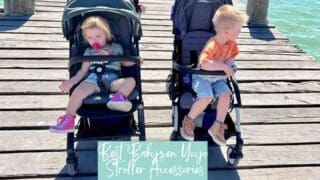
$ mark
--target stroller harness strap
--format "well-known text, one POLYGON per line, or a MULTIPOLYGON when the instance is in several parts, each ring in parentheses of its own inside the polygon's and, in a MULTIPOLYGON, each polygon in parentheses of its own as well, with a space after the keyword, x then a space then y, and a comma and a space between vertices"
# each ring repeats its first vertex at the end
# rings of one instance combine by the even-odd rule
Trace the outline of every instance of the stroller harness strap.
POLYGON ((107 93, 108 89, 109 90, 111 83, 112 82, 104 82, 103 78, 102 80, 103 75, 107 73, 120 74, 120 70, 112 69, 113 68, 108 68, 108 64, 94 64, 90 66, 89 70, 89 74, 93 73, 97 75, 97 83, 100 89, 100 92, 103 93, 107 93))

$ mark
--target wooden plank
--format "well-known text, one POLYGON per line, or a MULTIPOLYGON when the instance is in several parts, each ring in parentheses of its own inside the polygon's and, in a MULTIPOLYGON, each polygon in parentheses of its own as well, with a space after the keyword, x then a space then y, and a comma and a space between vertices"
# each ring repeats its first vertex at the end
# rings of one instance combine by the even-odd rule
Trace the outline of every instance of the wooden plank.
POLYGON ((35 60, 29 59, 31 60, 21 59, 17 60, 13 59, 10 60, 2 59, 0 61, 0 68, 11 68, 26 69, 30 68, 35 69, 67 69, 68 65, 68 61, 67 59, 59 60, 53 60, 41 59, 35 60))
MULTIPOLYGON (((239 83, 240 91, 242 93, 316 93, 320 92, 320 82, 316 81, 303 81, 298 83, 282 82, 263 82, 243 83, 239 83)), ((61 82, 59 81, 6 81, 0 81, 0 94, 3 95, 43 95, 64 94, 58 88, 61 82)), ((143 90, 143 94, 167 94, 166 82, 143 82, 142 85, 143 90)))
MULTIPOLYGON (((60 41, 66 41, 61 33, 49 34, 42 34, 44 33, 38 34, 33 33, 35 32, 31 32, 29 33, 25 33, 29 35, 27 36, 23 35, 25 34, 15 33, 0 33, 0 39, 3 40, 15 40, 19 41, 34 40, 40 40, 55 41, 53 42, 60 41)), ((148 38, 160 38, 161 42, 173 43, 173 37, 171 36, 160 36, 151 31, 147 31, 145 35, 146 40, 148 40, 148 38), (166 38, 163 41, 162 38, 166 38)), ((257 38, 261 40, 287 40, 287 38, 279 37, 271 37, 271 35, 267 34, 257 34, 257 38)), ((247 33, 241 33, 239 39, 250 39, 251 35, 247 33)), ((20 32, 18 31, 16 27, 2 27, 6 29, 6 31, 11 30, 20 32)), ((50 28, 45 26, 39 25, 39 27, 50 28)), ((145 42, 145 41, 143 37, 142 40, 141 42, 145 42)), ((151 41, 153 43, 157 43, 152 41, 151 41)))
MULTIPOLYGON (((29 17, 30 16, 4 16, 6 15, 0 16, 0 21, 8 20, 13 21, 46 21, 57 22, 61 22, 62 12, 37 12, 37 13, 29 17)), ((146 20, 165 20, 170 21, 170 15, 168 14, 145 14, 139 19, 146 20)), ((245 26, 244 28, 246 28, 245 26)))
MULTIPOLYGON (((24 41, 20 43, 10 40, 12 41, 3 41, 0 43, 0 47, 5 48, 9 48, 30 49, 31 46, 34 49, 60 49, 65 50, 69 48, 69 44, 65 42, 64 43, 50 42, 45 42, 41 41, 37 42, 33 41, 27 42, 29 41, 24 41)), ((299 53, 303 52, 302 50, 297 48, 293 46, 283 46, 273 45, 269 47, 266 50, 266 45, 263 45, 251 44, 249 45, 239 45, 239 50, 242 52, 258 51, 271 52, 277 52, 281 53, 284 52, 295 53, 299 53)), ((166 51, 173 51, 173 47, 172 45, 164 44, 140 44, 140 48, 144 50, 150 50, 157 51, 155 50, 166 51)))
MULTIPOLYGON (((58 34, 62 34, 62 32, 61 27, 39 27, 21 26, 23 27, 18 26, 15 29, 15 24, 11 24, 7 26, 0 26, 0 33, 10 32, 14 33, 21 33, 26 32, 24 33, 45 34, 50 33, 58 34)), ((55 13, 50 13, 46 14, 40 13, 40 15, 34 15, 29 18, 29 20, 27 16, 0 16, 0 22, 5 21, 21 21, 25 20, 32 21, 42 21, 49 22, 47 21, 57 22, 61 22, 61 15, 56 16, 58 15, 55 13)), ((144 36, 149 35, 153 32, 157 32, 158 31, 162 32, 165 36, 172 36, 172 27, 169 25, 162 25, 162 26, 149 24, 144 26, 143 27, 144 36)), ((265 34, 270 34, 270 33, 278 35, 280 33, 273 28, 266 28, 246 27, 244 26, 241 31, 242 31, 242 34, 254 33, 265 34)), ((147 17, 141 19, 152 20, 162 20, 165 19, 160 17, 166 17, 168 16, 154 15, 150 15, 147 17)))
MULTIPOLYGON (((243 107, 247 108, 258 107, 293 107, 297 106, 302 107, 319 107, 320 103, 319 99, 320 95, 319 93, 283 93, 279 94, 242 94, 242 101, 243 107)), ((42 110, 40 109, 47 110, 51 109, 56 110, 64 110, 66 106, 68 99, 68 95, 23 95, 25 96, 17 95, 6 96, 4 95, 0 95, 0 109, 3 110, 42 110)), ((143 94, 146 109, 171 109, 171 101, 169 101, 168 95, 154 94, 143 94)))
MULTIPOLYGON (((244 154, 244 158, 240 160, 238 167, 240 168, 243 166, 247 168, 253 167, 286 166, 292 166, 296 165, 303 166, 314 165, 319 166, 320 155, 316 155, 318 150, 319 145, 296 145, 292 146, 286 145, 281 146, 245 146, 243 149, 244 154), (311 156, 305 156, 307 151, 309 155, 314 154, 311 156), (256 151, 259 149, 261 151, 256 151)), ((220 153, 225 153, 225 150, 223 148, 220 152, 217 148, 209 148, 209 152, 208 164, 209 168, 222 168, 226 166, 225 160, 220 153)))
MULTIPOLYGON (((319 71, 315 70, 310 71, 308 70, 289 70, 285 71, 281 70, 242 70, 236 73, 236 77, 239 82, 244 81, 248 82, 265 81, 319 81, 318 77, 319 71)), ((15 69, 17 70, 9 69, 1 69, 3 76, 0 77, 0 80, 4 80, 8 81, 15 80, 53 80, 55 81, 68 79, 68 71, 64 69, 49 70, 43 69, 15 69)), ((166 81, 167 77, 170 72, 169 70, 141 70, 142 81, 166 81)))
MULTIPOLYGON (((265 70, 273 70, 277 69, 282 70, 320 70, 320 63, 312 61, 250 61, 240 60, 236 62, 239 70, 252 70, 256 69, 265 70)), ((59 69, 66 69, 68 66, 68 59, 54 60, 47 60, 43 59, 39 60, 25 59, 2 59, 0 62, 0 68, 5 69, 11 69, 15 68, 26 69, 52 69, 56 68, 59 69)), ((172 61, 164 61, 144 60, 144 61, 141 67, 145 69, 171 70, 172 66, 172 61), (155 67, 154 63, 158 63, 155 67)))
POLYGON ((320 167, 283 167, 275 168, 277 167, 273 168, 258 168, 248 169, 226 170, 215 170, 209 171, 208 175, 209 179, 231 179, 235 180, 240 179, 246 180, 255 179, 264 180, 275 179, 279 180, 282 179, 299 180, 303 179, 308 180, 320 179, 320 167))
MULTIPOLYGON (((44 40, 40 38, 44 34, 46 34, 55 35, 53 34, 62 35, 61 28, 53 28, 31 27, 21 27, 18 29, 3 27, 0 26, 0 35, 3 39, 3 41, 9 41, 3 36, 7 36, 10 38, 9 40, 20 41, 25 41, 29 39, 29 41, 38 41, 42 42, 44 40), (34 37, 21 37, 21 35, 17 37, 10 35, 13 34, 22 34, 24 33, 29 34, 33 34, 34 37), (40 37, 36 34, 41 34, 41 35, 40 37), (1 36, 1 34, 5 34, 6 35, 1 36)), ((169 35, 166 37, 159 38, 158 36, 154 36, 154 34, 163 33, 163 29, 164 28, 160 29, 157 27, 152 26, 148 26, 144 28, 143 34, 144 36, 142 37, 141 44, 145 42, 155 44, 167 44, 171 47, 173 43, 173 38, 169 35), (157 38, 154 41, 153 38, 157 38), (156 29, 158 30, 153 30, 156 29)), ((271 45, 288 46, 292 46, 297 47, 286 39, 276 39, 268 41, 267 41, 263 39, 257 39, 239 38, 238 40, 238 44, 241 45, 249 45, 253 44, 260 45, 271 45)), ((57 42, 57 38, 52 38, 47 40, 57 42)), ((168 33, 169 34, 171 34, 171 29, 167 27, 168 33)), ((57 37, 62 41, 61 36, 57 37)))
MULTIPOLYGON (((2 121, 3 123, 0 128, 3 129, 18 129, 33 128, 42 129, 48 127, 51 123, 52 125, 52 120, 57 119, 60 115, 64 114, 64 111, 52 111, 54 110, 46 111, 41 111, 33 110, 31 111, 0 111, 0 114, 4 117, 2 121), (20 119, 25 119, 22 121, 18 120, 20 119), (14 117, 14 119, 11 118, 14 117)), ((145 114, 146 124, 148 126, 171 126, 171 116, 170 118, 171 111, 169 110, 145 110, 145 114)))
POLYGON ((62 34, 62 32, 61 28, 57 28, 39 27, 28 27, 12 28, 4 26, 0 26, 0 33, 15 33, 13 34, 20 33, 24 33, 41 34, 62 34))
MULTIPOLYGON (((320 167, 293 167, 285 168, 281 167, 279 168, 260 168, 248 169, 226 170, 210 170, 208 173, 208 178, 211 179, 259 179, 263 180, 272 179, 282 179, 299 180, 303 179, 307 180, 320 179, 320 167)), ((85 176, 85 175, 69 177, 70 176, 60 177, 55 177, 55 175, 47 175, 42 178, 36 175, 32 176, 33 177, 38 180, 54 180, 52 179, 59 180, 96 180, 98 176, 91 175, 93 176, 85 176)), ((15 179, 14 177, 9 179, 15 179)))
MULTIPOLYGON (((33 16, 4 16, 6 15, 0 16, 0 21, 3 20, 18 20, 41 21, 45 20, 50 21, 54 21, 61 22, 61 18, 63 14, 62 12, 36 12, 38 13, 31 15, 33 16)), ((141 18, 142 19, 151 19, 158 20, 156 19, 168 20, 169 22, 170 18, 170 15, 168 14, 157 14, 159 15, 151 14, 143 14, 141 18)), ((54 3, 56 3, 55 1, 54 3)))
POLYGON ((35 41, 24 41, 20 42, 14 41, 10 40, 12 41, 1 41, 0 43, 0 47, 4 49, 7 48, 15 49, 13 48, 22 49, 30 49, 31 46, 32 48, 33 49, 60 49, 64 50, 69 48, 69 44, 66 42, 53 42, 35 41))
MULTIPOLYGON (((237 56, 237 60, 253 60, 258 61, 263 60, 263 61, 267 60, 282 61, 287 60, 285 61, 296 60, 313 60, 315 59, 306 54, 302 53, 273 53, 255 52, 239 52, 241 53, 237 56)), ((162 59, 171 60, 172 53, 170 52, 162 51, 164 52, 156 51, 145 51, 141 50, 140 53, 141 57, 144 57, 150 59, 162 59)))
MULTIPOLYGON (((292 61, 294 60, 288 61, 273 61, 269 60, 263 61, 259 61, 249 60, 251 61, 243 60, 240 59, 235 62, 238 67, 239 71, 244 70, 316 70, 320 69, 320 63, 318 63, 314 61, 292 61)), ((147 69, 151 68, 156 69, 171 69, 172 67, 172 61, 163 61, 149 60, 145 60, 142 66, 142 68, 147 69)))
MULTIPOLYGON (((252 124, 302 124, 312 124, 320 122, 320 109, 317 107, 313 107, 311 108, 256 108, 242 109, 240 110, 241 120, 240 120, 243 125, 252 124)), ((53 124, 57 117, 65 113, 62 111, 42 111, 34 110, 32 111, 0 111, 0 114, 2 118, 1 122, 0 129, 4 130, 17 129, 47 129, 48 126, 53 124)), ((145 122, 147 127, 172 127, 172 112, 170 108, 165 110, 145 110, 145 122)), ((234 120, 236 120, 234 110, 231 114, 234 120)))
MULTIPOLYGON (((318 151, 320 145, 297 145, 293 146, 246 146, 242 149, 246 154, 239 164, 238 168, 248 168, 267 167, 282 166, 291 167, 296 166, 300 167, 309 166, 317 166, 320 159, 318 151)), ((65 152, 43 152, 41 153, 24 153, 4 154, 0 154, 0 173, 2 177, 34 175, 57 174, 66 174, 65 161, 65 152), (15 167, 19 164, 19 168, 15 167)), ((97 163, 96 151, 82 151, 77 153, 79 158, 79 173, 96 173, 97 163)), ((223 156, 217 148, 209 148, 209 168, 219 168, 228 169, 223 156)))
MULTIPOLYGON (((61 41, 51 40, 46 41, 40 40, 39 35, 32 37, 27 37, 31 40, 26 40, 26 38, 22 39, 17 39, 19 38, 13 36, 9 40, 5 39, 1 41, 0 48, 9 48, 30 49, 30 47, 40 49, 69 49, 68 41, 61 39, 61 41)), ((269 51, 276 51, 297 52, 301 52, 302 50, 293 45, 282 40, 277 40, 265 43, 266 41, 259 40, 250 42, 246 39, 240 39, 239 42, 239 47, 240 51, 265 51, 267 45, 269 51)), ((140 44, 140 48, 144 50, 148 50, 173 51, 173 47, 172 40, 163 42, 159 40, 158 44, 152 41, 150 37, 145 37, 140 44)), ((153 32, 156 33, 158 32, 153 32)))
MULTIPOLYGON (((4 130, 19 129, 47 129, 49 125, 54 124, 58 117, 64 114, 64 111, 40 111, 34 110, 36 111, 0 111, 0 114, 2 118, 1 122, 0 129, 4 130)), ((145 110, 145 122, 147 127, 164 126, 171 126, 171 110, 145 110)))
MULTIPOLYGON (((236 63, 239 70, 320 70, 320 63, 313 61, 270 61, 272 60, 266 61, 255 61, 237 60, 236 63)), ((68 59, 49 59, 51 60, 43 59, 34 60, 30 59, 0 59, 0 68, 3 69, 15 69, 13 68, 26 69, 67 69, 68 65, 68 59)), ((143 70, 171 70, 172 66, 172 61, 166 60, 154 60, 144 59, 142 66, 141 66, 143 70)))
MULTIPOLYGON (((243 45, 240 44, 239 47, 240 52, 251 52, 251 51, 255 52, 259 51, 260 52, 271 52, 284 53, 288 53, 286 52, 292 53, 294 52, 299 53, 303 52, 302 50, 297 48, 293 46, 280 46, 276 45, 268 46, 266 49, 266 45, 249 44, 243 45)), ((173 51, 173 46, 165 44, 140 44, 140 48, 144 50, 152 50, 157 51, 155 50, 168 51, 173 51)))
POLYGON ((47 41, 54 42, 67 42, 63 37, 63 35, 61 34, 40 34, 42 35, 37 34, 33 34, 27 33, 23 34, 11 33, 0 33, 0 40, 9 41, 16 41, 18 44, 20 40, 21 41, 23 42, 28 41, 36 41, 49 42, 47 41))
POLYGON ((241 93, 280 93, 291 93, 296 92, 305 93, 310 92, 308 93, 315 92, 319 92, 320 88, 320 82, 316 81, 311 81, 305 82, 300 82, 295 83, 287 82, 263 82, 243 83, 239 83, 241 93))
MULTIPOLYGON (((271 145, 294 144, 320 144, 320 139, 319 141, 320 132, 313 130, 320 128, 320 123, 316 124, 297 124, 275 125, 242 125, 241 127, 242 135, 245 145, 271 145)), ((0 144, 0 152, 4 152, 45 150, 62 150, 66 148, 66 135, 51 133, 47 130, 0 130, 0 138, 9 140, 10 141, 5 141, 0 144)), ((170 135, 173 131, 173 127, 166 127, 164 128, 146 128, 146 136, 148 141, 161 140, 170 140, 170 135)), ((234 143, 236 140, 230 139, 227 143, 234 143)), ((54 124, 54 120, 52 120, 50 124, 54 124)), ((80 149, 84 149, 81 146, 80 149)))
MULTIPOLYGON (((12 94, 21 95, 37 95, 41 94, 45 95, 54 94, 64 94, 66 93, 62 93, 58 87, 61 83, 61 81, 23 81, 19 82, 11 81, 8 82, 4 81, 0 81, 0 94, 3 95, 14 95, 12 94)), ((163 94, 167 93, 165 88, 166 84, 163 82, 143 82, 142 85, 143 90, 143 94, 159 94, 159 93, 163 94)))

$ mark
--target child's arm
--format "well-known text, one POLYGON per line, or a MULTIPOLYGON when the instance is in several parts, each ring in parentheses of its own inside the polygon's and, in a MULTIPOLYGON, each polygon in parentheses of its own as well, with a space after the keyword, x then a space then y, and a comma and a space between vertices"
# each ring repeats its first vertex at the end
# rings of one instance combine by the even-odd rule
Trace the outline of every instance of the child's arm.
POLYGON ((233 72, 232 68, 227 65, 227 64, 211 60, 206 60, 208 61, 204 61, 200 64, 200 68, 204 70, 211 71, 223 71, 225 72, 227 77, 228 77, 232 76, 234 72, 233 72))
POLYGON ((77 75, 73 76, 70 80, 63 81, 59 87, 63 92, 68 92, 72 87, 83 79, 83 78, 86 74, 87 73, 90 66, 90 62, 83 62, 81 68, 76 74, 77 75))

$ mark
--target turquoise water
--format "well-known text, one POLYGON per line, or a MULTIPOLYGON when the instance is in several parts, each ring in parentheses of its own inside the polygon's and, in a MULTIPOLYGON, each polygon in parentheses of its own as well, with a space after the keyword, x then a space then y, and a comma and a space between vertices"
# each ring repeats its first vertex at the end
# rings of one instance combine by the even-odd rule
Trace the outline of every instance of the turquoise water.
POLYGON ((3 7, 3 0, 0 0, 0 7, 3 7))
MULTIPOLYGON (((287 36, 292 42, 296 44, 302 49, 314 57, 320 62, 320 20, 319 16, 320 8, 320 0, 270 0, 269 2, 268 17, 269 23, 274 24, 278 30, 287 36)), ((245 3, 248 0, 240 0, 245 3)))

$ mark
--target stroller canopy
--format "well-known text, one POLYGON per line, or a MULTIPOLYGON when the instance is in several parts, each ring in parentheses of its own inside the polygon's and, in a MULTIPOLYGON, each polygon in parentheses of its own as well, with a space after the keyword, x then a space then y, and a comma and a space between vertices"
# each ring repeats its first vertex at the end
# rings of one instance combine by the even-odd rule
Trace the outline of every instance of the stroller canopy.
POLYGON ((218 8, 224 4, 232 4, 232 0, 176 0, 172 9, 171 15, 171 19, 173 22, 173 33, 181 40, 187 32, 194 31, 203 31, 214 32, 214 28, 212 24, 211 20, 215 12, 218 8))
POLYGON ((109 19, 117 19, 120 17, 124 17, 132 21, 132 30, 133 34, 131 35, 139 40, 142 35, 141 25, 138 13, 136 11, 134 3, 132 0, 70 0, 67 4, 64 10, 62 21, 62 27, 64 36, 68 39, 75 33, 76 27, 83 21, 84 17, 97 14, 101 15, 102 14, 109 19))

